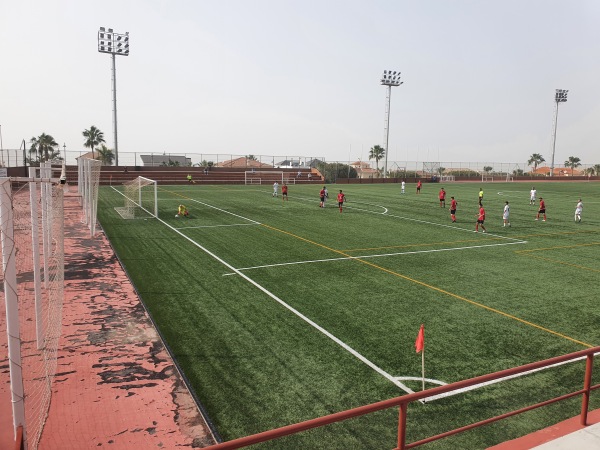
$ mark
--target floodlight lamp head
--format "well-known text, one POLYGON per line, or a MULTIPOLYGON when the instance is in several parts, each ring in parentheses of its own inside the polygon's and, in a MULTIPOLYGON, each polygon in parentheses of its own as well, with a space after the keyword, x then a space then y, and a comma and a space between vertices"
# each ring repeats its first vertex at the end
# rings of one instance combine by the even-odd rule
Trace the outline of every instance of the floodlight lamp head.
POLYGON ((555 100, 557 103, 562 102, 566 102, 567 100, 567 98, 568 90, 558 89, 556 89, 555 100))

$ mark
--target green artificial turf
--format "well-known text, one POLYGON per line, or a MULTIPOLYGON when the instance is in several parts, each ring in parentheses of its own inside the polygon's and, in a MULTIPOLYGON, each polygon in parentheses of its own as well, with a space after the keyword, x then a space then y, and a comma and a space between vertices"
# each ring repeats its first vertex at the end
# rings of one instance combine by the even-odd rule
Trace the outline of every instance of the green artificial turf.
MULTIPOLYGON (((159 219, 122 220, 113 207, 123 205, 123 196, 113 187, 101 187, 98 214, 103 228, 180 366, 225 441, 401 395, 403 390, 355 356, 359 354, 392 377, 421 377, 421 356, 415 353, 414 342, 421 323, 425 324, 425 377, 448 383, 600 345, 600 313, 596 305, 600 292, 600 207, 598 183, 539 183, 538 192, 546 201, 548 221, 534 221, 538 206, 529 206, 530 183, 446 183, 447 208, 440 208, 437 193, 441 184, 425 184, 419 196, 411 184, 402 196, 398 184, 329 186, 330 198, 325 208, 319 208, 319 186, 290 186, 290 201, 273 198, 271 186, 159 186, 159 219), (483 187, 487 233, 474 233, 479 188, 483 187), (334 195, 343 188, 348 200, 343 213, 338 212, 334 195), (583 221, 575 224, 572 216, 579 197, 584 202, 583 221), (502 227, 502 213, 505 200, 511 205, 511 227, 502 227), (450 195, 458 200, 457 223, 449 222, 450 195), (190 218, 175 218, 180 202, 188 206, 190 218), (323 330, 338 338, 346 347, 331 339, 323 330)), ((578 362, 423 404, 410 405, 407 428, 409 442, 582 388, 583 363, 578 362)), ((396 441, 397 411, 393 409, 256 446, 269 449, 310 448, 393 448, 396 441)), ((424 446, 431 449, 458 448, 478 449, 511 439, 579 414, 580 404, 575 399, 424 446)), ((421 389, 421 381, 401 381, 413 390, 421 389)), ((600 407, 599 395, 592 395, 592 407, 600 407)))

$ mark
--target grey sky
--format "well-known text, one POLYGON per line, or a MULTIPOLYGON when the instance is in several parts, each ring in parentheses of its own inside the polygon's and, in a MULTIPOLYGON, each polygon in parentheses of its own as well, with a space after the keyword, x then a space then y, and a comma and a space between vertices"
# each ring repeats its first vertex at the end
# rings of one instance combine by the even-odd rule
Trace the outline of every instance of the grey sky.
POLYGON ((384 143, 385 88, 378 83, 384 69, 401 70, 404 85, 392 89, 389 160, 524 162, 534 152, 550 160, 555 88, 569 89, 568 103, 560 105, 556 151, 557 164, 577 155, 584 164, 600 164, 600 1, 448 1, 208 0, 130 1, 4 0, 0 7, 0 119, 4 148, 18 148, 22 140, 48 132, 69 150, 83 149, 82 131, 94 124, 104 132, 109 148, 113 146, 110 56, 97 52, 97 31, 101 25, 131 36, 131 55, 117 58, 117 78, 120 163, 126 164, 125 152, 176 152, 319 156, 330 160, 367 159, 370 146, 384 143))

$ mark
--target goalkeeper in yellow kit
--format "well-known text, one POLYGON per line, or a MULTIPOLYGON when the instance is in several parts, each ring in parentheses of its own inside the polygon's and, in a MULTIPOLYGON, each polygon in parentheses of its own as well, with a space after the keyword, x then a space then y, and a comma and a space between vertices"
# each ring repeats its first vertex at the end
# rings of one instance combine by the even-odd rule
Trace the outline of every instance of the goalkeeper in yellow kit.
POLYGON ((188 217, 189 215, 189 213, 186 207, 182 204, 180 204, 178 208, 178 212, 177 216, 183 216, 188 217))

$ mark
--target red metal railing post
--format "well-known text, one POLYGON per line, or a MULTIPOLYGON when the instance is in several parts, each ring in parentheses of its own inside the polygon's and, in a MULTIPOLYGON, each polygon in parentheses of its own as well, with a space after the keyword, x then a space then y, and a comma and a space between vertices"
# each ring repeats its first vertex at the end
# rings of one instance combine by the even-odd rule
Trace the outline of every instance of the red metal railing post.
POLYGON ((395 450, 405 450, 406 446, 406 430, 407 412, 407 408, 408 404, 403 402, 399 406, 399 416, 398 433, 398 437, 397 446, 395 450))
POLYGON ((582 400, 582 406, 580 420, 581 425, 586 426, 587 424, 587 420, 589 400, 590 396, 593 367, 594 353, 587 355, 586 360, 586 369, 584 379, 584 390, 582 400))

